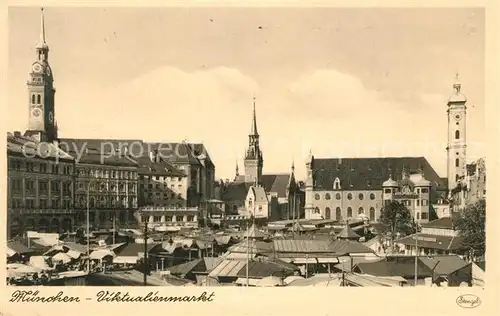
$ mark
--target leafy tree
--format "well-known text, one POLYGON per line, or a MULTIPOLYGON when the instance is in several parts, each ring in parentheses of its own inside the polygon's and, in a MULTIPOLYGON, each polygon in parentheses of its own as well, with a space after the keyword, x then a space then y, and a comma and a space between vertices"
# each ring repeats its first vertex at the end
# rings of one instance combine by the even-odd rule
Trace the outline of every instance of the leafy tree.
POLYGON ((483 199, 467 207, 459 213, 457 217, 454 221, 454 224, 457 230, 459 230, 459 235, 463 237, 463 246, 469 251, 471 256, 476 258, 484 255, 485 251, 486 232, 485 231, 485 200, 483 199))
POLYGON ((397 201, 392 201, 383 207, 381 211, 381 215, 379 221, 383 225, 381 229, 381 234, 388 237, 391 243, 392 250, 394 251, 394 241, 398 233, 402 235, 407 235, 411 234, 415 232, 415 223, 409 210, 401 203, 397 201))

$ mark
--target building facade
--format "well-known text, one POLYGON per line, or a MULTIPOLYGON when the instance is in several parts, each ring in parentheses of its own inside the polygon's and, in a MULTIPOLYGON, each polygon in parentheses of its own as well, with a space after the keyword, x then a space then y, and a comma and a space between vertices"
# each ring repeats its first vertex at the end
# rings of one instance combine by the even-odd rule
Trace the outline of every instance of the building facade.
POLYGON ((74 173, 74 158, 62 151, 53 144, 39 141, 33 137, 23 136, 18 132, 7 135, 7 234, 8 238, 24 235, 25 231, 54 232, 72 231, 75 223, 75 212, 73 208, 74 173))
POLYGON ((181 228, 197 228, 199 225, 198 221, 199 219, 199 209, 196 207, 141 207, 138 211, 138 219, 141 226, 145 226, 146 221, 149 228, 159 231, 175 231, 181 228))
POLYGON ((417 223, 425 223, 429 221, 430 215, 431 199, 430 201, 431 183, 420 173, 411 175, 405 170, 402 171, 402 179, 399 181, 392 180, 392 176, 382 184, 383 190, 383 204, 387 205, 392 201, 397 201, 405 206, 410 212, 417 223))
POLYGON ((486 199, 486 171, 485 158, 481 158, 467 165, 467 171, 466 175, 460 178, 455 188, 451 190, 450 199, 454 213, 464 209, 469 205, 471 205, 482 199, 486 199))
POLYGON ((369 158, 315 158, 311 153, 306 163, 307 176, 305 186, 305 219, 325 219, 344 220, 359 217, 367 217, 372 221, 378 221, 384 204, 383 183, 391 177, 398 179, 403 179, 403 173, 414 174, 423 172, 429 181, 432 191, 429 198, 431 203, 446 192, 446 182, 435 171, 424 157, 369 158))

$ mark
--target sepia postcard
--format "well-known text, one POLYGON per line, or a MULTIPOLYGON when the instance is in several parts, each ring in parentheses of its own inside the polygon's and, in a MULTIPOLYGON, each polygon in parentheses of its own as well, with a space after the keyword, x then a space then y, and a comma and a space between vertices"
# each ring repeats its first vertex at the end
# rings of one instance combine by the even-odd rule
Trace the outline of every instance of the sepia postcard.
POLYGON ((497 212, 485 209, 496 209, 498 86, 499 5, 493 1, 424 1, 292 2, 99 2, 11 1, 6 8, 4 123, 7 134, 2 192, 4 199, 5 275, 0 316, 91 315, 153 313, 234 315, 320 314, 396 314, 401 307, 409 314, 497 315, 497 212))

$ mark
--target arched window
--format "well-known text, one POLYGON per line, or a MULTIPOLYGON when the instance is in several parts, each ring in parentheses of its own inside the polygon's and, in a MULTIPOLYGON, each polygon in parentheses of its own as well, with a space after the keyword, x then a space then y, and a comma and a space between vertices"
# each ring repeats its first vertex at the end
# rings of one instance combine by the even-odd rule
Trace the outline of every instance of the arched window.
POLYGON ((331 195, 328 193, 325 194, 325 199, 328 200, 332 199, 331 198, 331 195))
POLYGON ((317 192, 315 195, 315 200, 320 200, 320 196, 317 192))
POLYGON ((458 167, 459 167, 459 160, 457 157, 455 160, 455 166, 458 167))
POLYGON ((340 185, 340 181, 339 178, 336 178, 334 181, 334 190, 339 190, 341 189, 340 185))
POLYGON ((31 103, 34 104, 36 103, 35 96, 35 94, 32 94, 31 103))
POLYGON ((374 207, 370 207, 370 211, 369 218, 370 216, 370 221, 375 221, 375 211, 374 207))
POLYGON ((37 94, 37 104, 41 104, 41 95, 39 94, 37 94))
POLYGON ((340 207, 337 207, 336 210, 336 220, 341 220, 341 211, 340 207))
POLYGON ((316 207, 315 209, 315 213, 319 214, 320 212, 320 211, 319 207, 316 207))
POLYGON ((459 139, 460 138, 460 134, 459 130, 456 130, 455 133, 455 139, 459 139))
POLYGON ((364 196, 361 192, 358 196, 359 200, 363 200, 364 198, 364 196))
POLYGON ((336 193, 336 199, 339 200, 341 199, 341 194, 340 193, 336 193))
POLYGON ((329 207, 326 207, 325 210, 325 219, 330 219, 331 217, 331 211, 329 207))
POLYGON ((348 218, 352 217, 352 209, 353 208, 349 207, 347 209, 347 216, 348 218))
POLYGON ((370 199, 373 200, 375 199, 375 194, 373 193, 370 194, 370 199))
POLYGON ((349 192, 347 196, 348 200, 352 200, 352 194, 350 193, 349 192))
POLYGON ((358 215, 365 213, 364 212, 364 211, 363 207, 359 207, 358 211, 358 215))

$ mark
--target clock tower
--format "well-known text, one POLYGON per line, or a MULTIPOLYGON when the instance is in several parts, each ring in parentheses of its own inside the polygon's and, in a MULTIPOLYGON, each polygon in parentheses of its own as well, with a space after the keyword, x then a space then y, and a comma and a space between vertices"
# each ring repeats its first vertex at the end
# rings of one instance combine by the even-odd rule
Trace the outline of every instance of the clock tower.
POLYGON ((464 176, 466 171, 466 106, 467 99, 465 95, 461 93, 461 86, 457 74, 455 83, 453 86, 454 92, 450 97, 447 104, 448 124, 448 136, 447 157, 447 168, 448 190, 451 190, 455 188, 460 177, 464 176))
POLYGON ((41 141, 51 142, 57 140, 57 129, 55 119, 55 113, 54 100, 55 90, 53 86, 53 76, 48 59, 49 48, 45 40, 45 33, 43 7, 41 10, 41 23, 40 38, 36 48, 36 60, 32 63, 27 84, 28 90, 29 118, 28 130, 26 131, 26 135, 34 137, 41 141))

